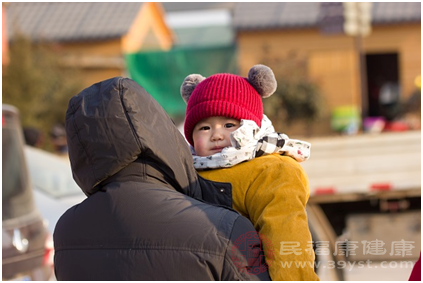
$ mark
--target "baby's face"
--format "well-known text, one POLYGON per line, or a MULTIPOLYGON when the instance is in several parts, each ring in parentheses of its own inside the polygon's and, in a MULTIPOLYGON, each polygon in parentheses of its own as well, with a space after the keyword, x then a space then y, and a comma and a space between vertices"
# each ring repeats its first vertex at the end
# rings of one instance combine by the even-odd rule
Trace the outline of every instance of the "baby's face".
POLYGON ((217 153, 221 152, 223 148, 231 146, 230 137, 230 133, 234 131, 240 127, 240 121, 238 120, 221 116, 215 117, 210 117, 203 120, 196 124, 193 131, 193 137, 194 147, 195 153, 199 156, 208 156, 217 153))

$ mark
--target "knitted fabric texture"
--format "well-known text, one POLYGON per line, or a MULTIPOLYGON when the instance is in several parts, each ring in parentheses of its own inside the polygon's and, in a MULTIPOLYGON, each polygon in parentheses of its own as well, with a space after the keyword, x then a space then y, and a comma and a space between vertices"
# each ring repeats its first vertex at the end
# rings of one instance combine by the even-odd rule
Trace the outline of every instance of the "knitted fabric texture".
POLYGON ((215 74, 204 80, 196 86, 189 99, 187 106, 184 128, 185 137, 190 144, 193 145, 192 133, 194 128, 197 123, 206 118, 217 116, 222 116, 239 120, 243 119, 252 120, 260 127, 263 116, 263 109, 262 98, 246 78, 231 74, 215 74))

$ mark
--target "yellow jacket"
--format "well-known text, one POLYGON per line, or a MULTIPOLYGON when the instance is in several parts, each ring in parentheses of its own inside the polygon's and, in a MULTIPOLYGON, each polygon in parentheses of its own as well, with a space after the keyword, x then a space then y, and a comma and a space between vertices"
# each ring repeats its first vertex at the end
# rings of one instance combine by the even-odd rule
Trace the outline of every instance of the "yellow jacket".
POLYGON ((305 207, 309 197, 309 186, 307 177, 304 171, 297 161, 290 157, 273 154, 256 158, 229 168, 200 171, 200 175, 207 179, 220 182, 228 182, 232 184, 233 208, 243 215, 249 218, 260 235, 264 235, 263 242, 265 249, 266 260, 272 280, 283 281, 303 281, 320 280, 314 271, 314 254, 311 243, 312 240, 308 225, 305 207), (273 251, 269 250, 270 245, 265 244, 267 238, 273 246, 273 251))

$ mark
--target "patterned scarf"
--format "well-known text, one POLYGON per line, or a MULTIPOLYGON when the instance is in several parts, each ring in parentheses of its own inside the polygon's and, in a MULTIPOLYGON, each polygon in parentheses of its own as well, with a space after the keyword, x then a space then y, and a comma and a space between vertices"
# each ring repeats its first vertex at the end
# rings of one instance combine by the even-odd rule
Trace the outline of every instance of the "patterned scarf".
POLYGON ((201 157, 196 155, 193 147, 190 146, 193 156, 194 166, 197 170, 221 168, 231 167, 244 161, 250 160, 256 157, 276 153, 289 156, 300 162, 305 161, 310 157, 310 152, 311 144, 304 141, 291 139, 286 135, 281 133, 275 132, 273 125, 266 115, 263 115, 262 125, 260 129, 256 123, 251 120, 241 120, 240 127, 230 134, 231 143, 231 147, 226 147, 219 153, 213 155, 201 157))

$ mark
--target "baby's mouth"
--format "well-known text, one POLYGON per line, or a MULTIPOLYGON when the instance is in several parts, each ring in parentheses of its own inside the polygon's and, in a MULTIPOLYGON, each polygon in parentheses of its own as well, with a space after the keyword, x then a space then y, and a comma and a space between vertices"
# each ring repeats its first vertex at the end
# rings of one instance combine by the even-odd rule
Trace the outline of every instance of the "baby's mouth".
POLYGON ((219 151, 223 150, 224 147, 218 146, 214 147, 210 150, 215 151, 219 151))

